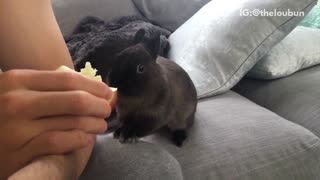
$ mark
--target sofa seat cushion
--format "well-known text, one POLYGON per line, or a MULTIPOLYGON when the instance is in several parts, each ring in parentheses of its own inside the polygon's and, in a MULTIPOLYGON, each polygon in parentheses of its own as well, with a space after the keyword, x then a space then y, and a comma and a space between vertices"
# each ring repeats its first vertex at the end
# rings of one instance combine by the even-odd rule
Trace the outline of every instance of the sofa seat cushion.
POLYGON ((244 79, 235 89, 237 91, 248 98, 262 106, 263 106, 289 120, 307 128, 320 137, 320 66, 315 66, 315 67, 304 70, 282 79, 270 81, 264 81, 244 79))
POLYGON ((107 136, 98 136, 96 142, 94 150, 86 167, 79 180, 183 180, 183 177, 180 165, 175 158, 164 149, 156 145, 145 142, 141 142, 133 144, 128 143, 124 144, 118 143, 120 142, 109 135, 107 136))
POLYGON ((287 120, 233 92, 228 93, 208 99, 200 101, 197 112, 195 124, 189 132, 189 136, 182 148, 177 147, 166 137, 167 133, 155 134, 145 138, 145 140, 163 147, 167 150, 177 159, 181 166, 184 174, 184 178, 188 180, 211 179, 242 180, 285 180, 300 179, 313 180, 320 179, 320 139, 308 130, 298 125, 287 120))

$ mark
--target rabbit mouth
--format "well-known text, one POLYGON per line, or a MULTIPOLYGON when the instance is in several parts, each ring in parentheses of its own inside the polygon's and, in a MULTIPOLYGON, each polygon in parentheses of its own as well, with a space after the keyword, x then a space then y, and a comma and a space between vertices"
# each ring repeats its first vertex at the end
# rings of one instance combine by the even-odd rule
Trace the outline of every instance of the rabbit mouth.
POLYGON ((110 87, 117 87, 119 92, 120 91, 124 88, 121 87, 125 85, 123 84, 126 84, 126 82, 125 78, 113 78, 112 74, 110 73, 108 73, 108 76, 106 78, 106 84, 110 87))
POLYGON ((108 78, 107 81, 108 86, 113 87, 118 87, 118 89, 121 83, 120 80, 112 79, 108 78))
POLYGON ((111 83, 110 78, 110 72, 108 72, 104 80, 104 81, 108 86, 112 86, 109 84, 111 83))
POLYGON ((113 72, 108 72, 108 73, 105 79, 107 85, 113 87, 118 87, 119 83, 120 85, 119 79, 118 81, 116 77, 115 79, 112 73, 113 72))

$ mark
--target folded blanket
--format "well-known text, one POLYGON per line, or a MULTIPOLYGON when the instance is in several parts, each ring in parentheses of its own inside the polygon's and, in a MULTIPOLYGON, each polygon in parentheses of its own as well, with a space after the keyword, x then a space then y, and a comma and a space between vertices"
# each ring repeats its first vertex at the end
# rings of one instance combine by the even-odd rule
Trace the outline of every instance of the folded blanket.
POLYGON ((144 29, 146 33, 143 43, 146 47, 150 46, 152 37, 161 34, 161 50, 158 54, 165 57, 169 49, 169 43, 167 38, 171 33, 167 30, 152 24, 145 18, 133 16, 121 17, 106 23, 102 20, 96 17, 87 17, 80 21, 80 22, 76 27, 71 35, 65 38, 68 47, 74 63, 76 70, 82 69, 88 60, 97 70, 104 80, 111 67, 116 55, 128 47, 134 45, 133 39, 136 32, 140 29, 144 29))

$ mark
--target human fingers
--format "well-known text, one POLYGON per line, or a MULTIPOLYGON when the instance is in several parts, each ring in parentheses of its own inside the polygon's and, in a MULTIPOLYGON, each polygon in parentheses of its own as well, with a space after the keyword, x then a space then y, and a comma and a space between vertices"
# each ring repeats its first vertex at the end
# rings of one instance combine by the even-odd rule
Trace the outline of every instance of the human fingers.
POLYGON ((100 134, 104 133, 107 129, 107 122, 103 119, 101 118, 81 116, 59 116, 57 117, 49 117, 38 120, 35 123, 37 124, 36 128, 40 130, 39 134, 49 131, 59 131, 78 130, 76 129, 81 130, 87 133, 96 134, 100 134))
POLYGON ((58 155, 67 153, 84 148, 84 147, 88 146, 93 143, 92 135, 86 133, 80 130, 75 130, 71 131, 53 131, 42 134, 34 138, 22 148, 19 154, 29 156, 25 159, 33 159, 40 156, 49 155, 58 155))
POLYGON ((69 72, 47 71, 25 70, 12 70, 6 72, 2 74, 0 80, 5 81, 1 84, 8 88, 14 89, 23 88, 30 90, 37 91, 69 91, 78 90, 85 91, 99 97, 106 99, 110 99, 113 93, 110 89, 105 83, 95 80, 91 79, 80 74, 75 72, 69 72))
POLYGON ((5 101, 6 106, 1 109, 1 113, 9 117, 18 117, 16 116, 30 117, 34 119, 39 119, 44 117, 66 115, 93 116, 101 118, 107 118, 110 114, 111 108, 109 102, 106 100, 92 95, 84 91, 76 91, 54 92, 47 92, 25 91, 14 91, 1 96, 2 101, 5 101))

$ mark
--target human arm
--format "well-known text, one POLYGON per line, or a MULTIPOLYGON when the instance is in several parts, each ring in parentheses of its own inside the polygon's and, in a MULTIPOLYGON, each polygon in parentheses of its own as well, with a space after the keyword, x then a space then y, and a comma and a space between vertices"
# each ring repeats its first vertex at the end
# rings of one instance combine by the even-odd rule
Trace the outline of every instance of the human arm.
POLYGON ((55 19, 50 0, 0 0, 0 41, 1 39, 0 48, 0 66, 2 70, 17 69, 22 69, 54 70, 61 65, 66 65, 73 68, 72 62, 66 46, 64 42, 63 37, 55 19))
MULTIPOLYGON (((12 69, 25 69, 48 70, 53 70, 62 65, 66 65, 73 68, 72 62, 61 33, 54 17, 51 6, 51 2, 48 0, 1 0, 0 3, 0 60, 0 67, 5 71, 12 69)), ((32 169, 36 169, 40 172, 45 172, 46 170, 39 165, 43 163, 49 165, 56 166, 56 168, 48 168, 49 171, 47 175, 58 173, 62 175, 69 173, 76 173, 76 176, 79 176, 86 164, 92 150, 93 144, 86 145, 86 147, 66 155, 54 156, 48 156, 48 159, 43 158, 33 161, 18 173, 32 174, 32 169), (59 168, 61 165, 55 162, 63 163, 67 168, 68 172, 63 171, 59 168)), ((16 72, 12 81, 17 82, 15 81, 17 74, 16 72)), ((70 83, 66 82, 65 86, 70 86, 70 83)), ((106 92, 105 98, 109 97, 106 92)), ((106 105, 106 111, 108 111, 108 106, 106 105)), ((69 82, 77 81, 73 79, 69 82)), ((48 81, 47 83, 52 83, 48 81)), ((41 174, 36 175, 41 176, 41 174)), ((47 179, 43 177, 42 179, 47 179)))

